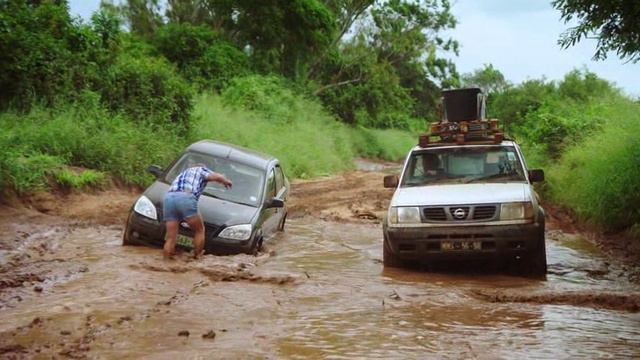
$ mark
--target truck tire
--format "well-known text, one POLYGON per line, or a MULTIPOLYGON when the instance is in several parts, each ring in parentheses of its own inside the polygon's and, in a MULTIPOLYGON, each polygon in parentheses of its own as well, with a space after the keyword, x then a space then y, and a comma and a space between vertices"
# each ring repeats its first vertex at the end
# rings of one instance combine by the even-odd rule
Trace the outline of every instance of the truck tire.
POLYGON ((396 256, 392 251, 389 246, 387 240, 385 240, 387 239, 383 240, 383 265, 386 267, 401 267, 404 265, 403 261, 396 256))
POLYGON ((523 264, 523 269, 526 275, 537 278, 542 278, 546 277, 547 268, 546 250, 544 232, 540 237, 537 245, 528 255, 528 257, 523 264))

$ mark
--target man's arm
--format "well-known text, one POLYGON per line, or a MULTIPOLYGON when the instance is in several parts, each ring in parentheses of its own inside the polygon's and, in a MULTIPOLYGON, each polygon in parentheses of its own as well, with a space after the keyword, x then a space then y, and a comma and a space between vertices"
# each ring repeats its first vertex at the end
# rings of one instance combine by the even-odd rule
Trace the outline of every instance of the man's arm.
POLYGON ((217 182, 224 185, 227 189, 232 187, 232 182, 223 175, 218 173, 210 173, 207 177, 207 181, 212 181, 217 182))

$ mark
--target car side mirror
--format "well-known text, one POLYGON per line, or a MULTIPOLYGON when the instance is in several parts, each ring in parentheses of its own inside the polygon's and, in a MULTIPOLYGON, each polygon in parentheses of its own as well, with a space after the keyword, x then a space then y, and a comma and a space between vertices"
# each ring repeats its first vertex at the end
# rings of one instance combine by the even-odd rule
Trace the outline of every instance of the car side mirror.
POLYGON ((544 172, 542 169, 534 169, 528 171, 528 174, 530 182, 539 182, 544 181, 545 177, 544 172))
POLYGON ((274 196, 267 204, 266 208, 283 208, 284 206, 284 201, 275 197, 274 196))
POLYGON ((384 187, 387 188, 396 188, 398 185, 399 181, 399 177, 396 175, 388 175, 384 177, 384 187))
POLYGON ((152 165, 148 167, 147 170, 157 178, 161 176, 162 172, 162 169, 157 165, 152 165))

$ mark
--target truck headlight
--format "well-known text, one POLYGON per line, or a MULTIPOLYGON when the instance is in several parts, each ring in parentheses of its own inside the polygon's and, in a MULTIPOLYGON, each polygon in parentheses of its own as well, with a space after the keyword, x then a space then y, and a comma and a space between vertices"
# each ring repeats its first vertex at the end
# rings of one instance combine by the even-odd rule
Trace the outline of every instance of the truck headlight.
POLYGON ((391 207, 389 215, 389 219, 390 223, 421 223, 420 211, 418 207, 391 207))
POLYGON ((532 219, 534 215, 533 212, 533 207, 532 203, 528 202, 519 202, 515 203, 507 203, 501 204, 500 216, 500 220, 515 220, 532 219))
POLYGON ((136 202, 134 206, 134 211, 139 214, 154 220, 157 220, 157 212, 155 207, 151 201, 146 196, 142 195, 136 202))
POLYGON ((218 237, 235 240, 247 240, 251 237, 252 229, 252 224, 242 224, 240 225, 236 225, 225 228, 218 236, 218 237))

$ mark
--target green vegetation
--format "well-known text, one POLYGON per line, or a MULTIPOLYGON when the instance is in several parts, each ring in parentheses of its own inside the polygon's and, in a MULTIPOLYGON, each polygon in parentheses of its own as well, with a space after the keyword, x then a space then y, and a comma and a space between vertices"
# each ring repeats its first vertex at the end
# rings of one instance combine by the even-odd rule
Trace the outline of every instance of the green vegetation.
MULTIPOLYGON (((446 0, 276 0, 254 1, 130 0, 119 2, 104 1, 89 23, 70 17, 66 1, 0 0, 0 181, 0 188, 20 194, 53 186, 81 188, 98 184, 110 176, 129 184, 147 185, 153 177, 144 170, 150 163, 165 165, 189 143, 205 138, 230 142, 279 156, 291 177, 308 177, 348 170, 356 156, 395 160, 402 158, 426 123, 436 119, 441 88, 457 86, 460 81, 454 64, 442 53, 457 53, 458 43, 442 35, 457 24, 446 0)), ((549 177, 542 189, 548 198, 573 210, 578 217, 608 229, 631 229, 640 234, 638 140, 640 105, 624 96, 608 82, 586 71, 572 71, 561 81, 532 80, 512 85, 489 63, 476 72, 462 76, 463 84, 483 87, 489 94, 489 112, 507 123, 507 132, 521 143, 531 167, 544 167, 549 177)), ((555 0, 554 4, 567 20, 575 13, 582 25, 567 35, 565 45, 578 40, 599 25, 634 17, 638 6, 613 8, 625 16, 597 18, 570 1, 555 0)), ((636 45, 627 42, 634 29, 621 27, 622 33, 606 33, 597 50, 617 50, 622 55, 636 60, 636 45)), ((602 7, 607 2, 590 1, 602 7)))
POLYGON ((55 179, 58 184, 63 187, 80 189, 99 185, 105 182, 105 174, 101 172, 92 170, 85 170, 79 173, 79 174, 68 169, 64 169, 55 174, 55 179))
POLYGON ((547 180, 542 189, 546 198, 572 210, 580 219, 608 230, 619 230, 640 227, 640 211, 637 206, 640 196, 640 139, 637 135, 640 130, 640 104, 626 97, 606 81, 587 71, 572 71, 560 82, 533 80, 492 93, 489 109, 493 116, 509 120, 509 133, 519 141, 526 155, 529 167, 540 167, 546 170, 547 180))

